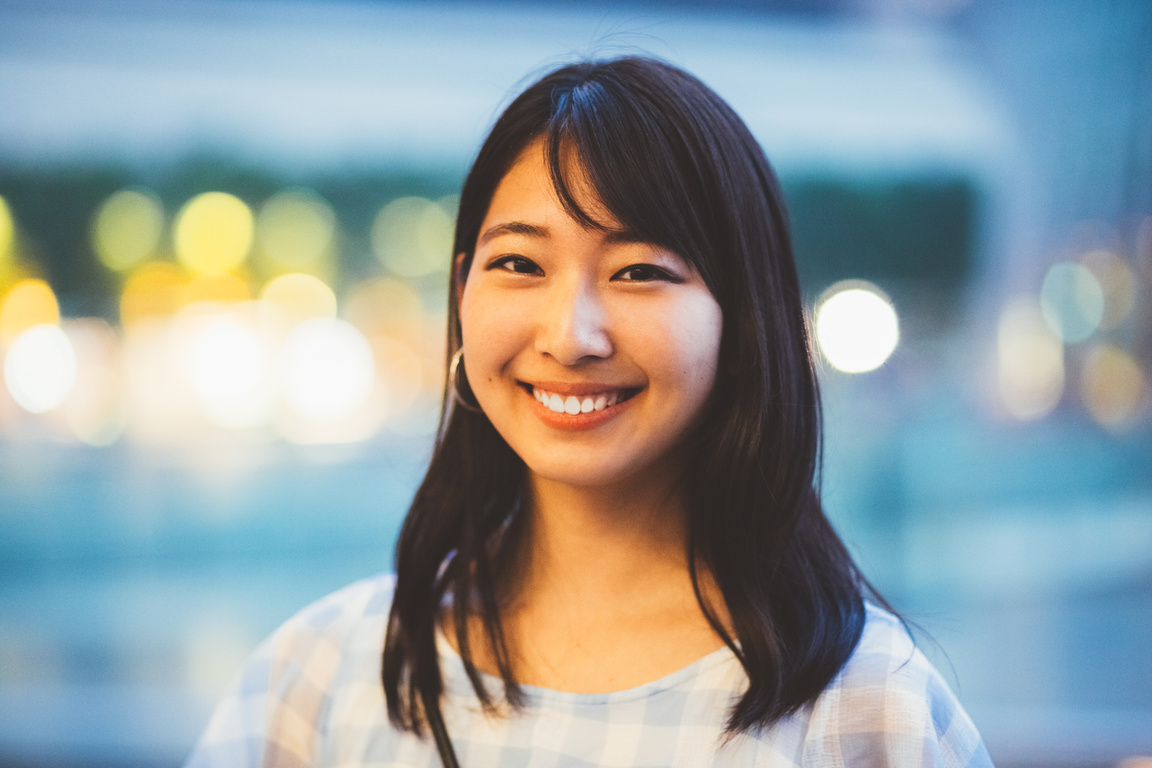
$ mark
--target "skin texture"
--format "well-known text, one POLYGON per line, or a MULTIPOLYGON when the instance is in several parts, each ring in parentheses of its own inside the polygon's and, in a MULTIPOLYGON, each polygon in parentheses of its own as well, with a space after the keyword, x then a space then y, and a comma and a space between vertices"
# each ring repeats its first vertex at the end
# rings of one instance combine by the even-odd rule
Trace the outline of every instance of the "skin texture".
MULTIPOLYGON (((553 192, 540 142, 531 144, 499 185, 484 222, 470 269, 458 291, 466 375, 488 418, 528 467, 528 524, 515 567, 501 588, 504 619, 517 678, 523 683, 576 692, 623 690, 662 677, 717 649, 722 644, 700 611, 691 587, 685 550, 685 508, 679 479, 686 469, 681 446, 702 412, 716 381, 723 318, 721 309, 698 274, 675 253, 629 238, 582 182, 578 159, 569 164, 578 202, 609 230, 585 228, 566 213, 553 192), (536 401, 532 386, 581 400, 614 391, 622 402, 599 411, 559 415, 536 401)), ((473 627, 478 666, 492 670, 478 627, 473 627)), ((701 586, 711 605, 723 605, 706 571, 701 586)))

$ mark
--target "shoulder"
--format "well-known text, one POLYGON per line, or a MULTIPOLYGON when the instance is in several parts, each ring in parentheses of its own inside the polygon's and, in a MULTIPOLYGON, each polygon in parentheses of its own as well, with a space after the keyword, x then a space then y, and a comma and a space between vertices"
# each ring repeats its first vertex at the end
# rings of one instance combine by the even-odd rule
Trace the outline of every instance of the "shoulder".
POLYGON ((303 765, 309 763, 320 734, 324 731, 334 701, 349 690, 379 678, 380 653, 395 581, 391 575, 381 575, 354 583, 311 604, 284 623, 253 652, 217 708, 186 767, 212 766, 303 765))
POLYGON ((806 744, 807 754, 814 758, 838 755, 845 766, 945 766, 952 768, 991 766, 991 761, 975 727, 942 677, 915 645, 902 623, 891 613, 869 604, 863 635, 849 660, 813 705, 806 744))
POLYGON ((374 644, 378 638, 372 637, 377 627, 382 628, 388 617, 394 589, 394 575, 380 574, 356 582, 328 595, 304 608, 278 628, 266 642, 275 650, 291 650, 298 654, 301 650, 331 646, 347 651, 357 648, 357 641, 371 639, 374 644))

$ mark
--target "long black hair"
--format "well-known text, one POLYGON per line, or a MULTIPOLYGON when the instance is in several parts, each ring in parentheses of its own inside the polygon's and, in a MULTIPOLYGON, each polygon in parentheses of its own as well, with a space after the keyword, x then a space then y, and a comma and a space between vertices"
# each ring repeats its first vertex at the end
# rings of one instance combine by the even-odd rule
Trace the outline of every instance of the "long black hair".
MULTIPOLYGON (((679 254, 697 269, 723 311, 719 374, 699 430, 689 440, 687 560, 701 610, 744 667, 750 683, 728 717, 730 734, 764 726, 808 703, 824 689, 850 656, 863 630, 865 582, 823 511, 816 485, 821 453, 821 409, 784 202, 774 173, 760 146, 734 111, 696 77, 665 63, 640 56, 565 65, 528 87, 499 117, 478 155, 462 190, 453 251, 460 257, 449 295, 448 357, 462 344, 456 292, 467 274, 483 219, 498 185, 529 143, 542 138, 555 192, 569 214, 589 228, 606 228, 577 203, 565 173, 574 155, 605 208, 629 233, 679 254), (696 572, 700 562, 715 576, 733 632, 728 632, 702 596, 696 572)), ((496 587, 509 548, 500 544, 516 530, 526 472, 524 465, 483 414, 454 406, 448 390, 429 470, 412 503, 397 544, 395 594, 386 633, 382 675, 390 719, 399 727, 421 733, 423 701, 437 701, 443 689, 434 636, 443 603, 450 604, 461 658, 481 703, 494 702, 472 660, 467 617, 479 614, 510 705, 523 702, 504 639, 496 587)), ((468 391, 461 365, 458 383, 468 391)))

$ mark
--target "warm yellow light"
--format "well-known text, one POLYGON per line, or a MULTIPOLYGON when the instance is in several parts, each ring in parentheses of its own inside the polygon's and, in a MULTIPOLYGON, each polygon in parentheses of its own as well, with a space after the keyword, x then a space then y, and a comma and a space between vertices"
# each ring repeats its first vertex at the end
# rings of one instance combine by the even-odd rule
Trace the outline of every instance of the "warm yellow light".
POLYGON ((1019 298, 1008 304, 1001 314, 998 332, 998 381, 1002 402, 1010 414, 1021 420, 1041 419, 1055 408, 1063 394, 1065 378, 1063 345, 1048 325, 1039 305, 1033 299, 1019 298))
POLYGON ((92 227, 92 245, 100 261, 111 270, 121 272, 131 268, 149 258, 156 250, 160 242, 164 225, 164 212, 159 199, 151 191, 140 189, 125 189, 115 193, 105 200, 94 217, 92 227))
POLYGON ((1147 389, 1145 376, 1139 364, 1128 352, 1111 345, 1100 345, 1092 349, 1086 357, 1081 373, 1081 393, 1085 404, 1095 420, 1107 428, 1121 428, 1131 423, 1144 404, 1147 389))
POLYGON ((225 272, 221 273, 204 273, 196 276, 186 284, 183 290, 181 303, 185 305, 201 302, 211 302, 221 304, 231 304, 249 300, 251 296, 248 283, 241 277, 233 273, 225 272))
POLYGON ((2 264, 11 257, 13 246, 15 239, 15 223, 8 205, 3 196, 0 196, 0 264, 2 264))
POLYGON ((193 272, 227 272, 244 263, 252 243, 254 226, 251 211, 245 203, 234 196, 223 192, 206 192, 188 201, 177 215, 174 231, 174 243, 178 260, 193 272))
POLYGON ((394 338, 386 336, 378 336, 371 339, 372 350, 377 364, 377 375, 386 383, 387 401, 387 413, 389 417, 402 416, 423 392, 426 384, 423 374, 424 366, 420 356, 409 345, 394 338))
POLYGON ((387 335, 419 342, 425 330, 423 302, 419 293, 407 283, 394 279, 385 278, 365 282, 355 287, 348 297, 344 317, 368 336, 387 335))
POLYGON ((55 409, 63 403, 75 384, 77 364, 75 351, 70 341, 57 324, 43 324, 27 329, 13 341, 4 359, 4 378, 13 399, 24 409, 33 413, 41 413, 55 409))
POLYGON ((123 288, 120 304, 121 325, 128 327, 148 318, 161 317, 168 317, 176 313, 183 304, 185 290, 190 280, 178 267, 165 263, 151 263, 138 268, 130 277, 123 288))
POLYGON ((261 252, 276 265, 292 270, 303 269, 317 264, 331 247, 335 236, 336 218, 329 204, 313 191, 301 188, 282 191, 273 196, 262 206, 256 222, 256 236, 261 252))
POLYGON ((894 350, 899 340, 898 318, 891 304, 878 288, 862 281, 848 281, 834 285, 828 289, 816 308, 816 336, 821 351, 832 366, 846 373, 861 373, 876 369, 885 362, 894 350))
POLYGON ((0 340, 9 341, 27 329, 42 324, 58 324, 60 317, 57 300, 51 288, 45 281, 37 279, 26 279, 18 282, 7 292, 0 307, 0 340))
POLYGON ((377 257, 390 272, 401 277, 418 277, 438 271, 446 271, 452 259, 453 220, 443 206, 421 197, 405 197, 392 201, 381 210, 374 221, 371 233, 372 246, 377 257))
POLYGON ((335 318, 337 311, 337 300, 332 290, 318 278, 303 273, 293 273, 273 279, 265 288, 261 296, 262 304, 273 311, 283 323, 291 327, 312 318, 335 318))

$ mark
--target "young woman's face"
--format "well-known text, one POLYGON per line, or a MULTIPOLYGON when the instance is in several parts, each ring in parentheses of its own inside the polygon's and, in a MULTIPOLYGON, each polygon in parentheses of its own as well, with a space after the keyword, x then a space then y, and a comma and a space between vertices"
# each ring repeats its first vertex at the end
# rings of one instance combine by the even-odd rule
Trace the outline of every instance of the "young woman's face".
MULTIPOLYGON (((678 448, 700 415, 716 381, 722 326, 722 310, 696 271, 674 252, 632 239, 623 231, 586 229, 568 215, 555 196, 540 141, 528 147, 497 188, 480 231, 473 261, 459 297, 465 368, 472 389, 490 421, 532 472, 549 480, 576 486, 604 486, 661 475, 670 480, 680 468, 678 448)), ((578 202, 604 224, 616 225, 594 196, 578 194, 578 202)))

